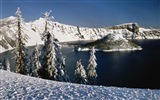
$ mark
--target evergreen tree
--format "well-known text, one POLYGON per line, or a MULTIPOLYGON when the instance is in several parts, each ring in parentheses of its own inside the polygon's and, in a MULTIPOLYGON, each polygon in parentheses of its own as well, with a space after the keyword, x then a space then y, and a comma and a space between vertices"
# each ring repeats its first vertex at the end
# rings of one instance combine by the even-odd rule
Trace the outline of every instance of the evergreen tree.
POLYGON ((5 70, 4 61, 4 59, 1 63, 0 61, 0 69, 5 70))
POLYGON ((57 64, 58 76, 57 80, 59 81, 68 82, 70 81, 68 75, 66 74, 65 67, 66 66, 65 63, 65 58, 63 56, 62 59, 60 63, 59 64, 58 66, 57 64))
POLYGON ((95 84, 96 82, 97 75, 96 70, 97 65, 96 60, 95 51, 94 47, 93 47, 90 53, 90 57, 88 66, 87 70, 88 68, 88 83, 91 85, 95 84))
MULTIPOLYGON (((52 60, 53 58, 52 62, 53 61, 52 63, 55 65, 52 65, 51 69, 52 67, 54 71, 53 70, 54 74, 53 73, 54 77, 53 79, 55 80, 68 82, 69 81, 69 77, 66 75, 65 66, 65 59, 63 57, 61 51, 60 53, 60 48, 59 43, 54 37, 53 32, 51 36, 50 32, 48 31, 48 27, 49 21, 53 18, 51 17, 50 16, 51 11, 48 12, 46 12, 43 14, 45 19, 45 29, 42 35, 42 40, 44 40, 44 46, 42 48, 40 60, 43 63, 41 63, 42 65, 42 69, 44 69, 43 67, 46 66, 47 66, 44 62, 48 61, 47 60, 45 56, 46 56, 46 54, 48 51, 49 43, 51 48, 52 45, 52 49, 55 49, 50 51, 53 51, 53 56, 52 60)), ((41 75, 43 73, 47 73, 45 74, 49 73, 42 70, 40 70, 41 75)), ((48 78, 51 76, 46 75, 44 75, 49 77, 45 77, 43 78, 48 78)), ((42 76, 44 76, 43 74, 42 76)))
POLYGON ((27 75, 32 76, 32 67, 31 58, 28 53, 28 48, 27 47, 23 47, 24 53, 24 59, 25 73, 27 75))
POLYGON ((46 12, 43 14, 45 19, 45 29, 42 35, 42 40, 44 40, 44 46, 42 48, 41 54, 42 52, 40 59, 41 57, 41 63, 42 67, 40 68, 39 73, 41 78, 48 79, 57 80, 57 70, 55 62, 56 60, 55 51, 54 46, 53 37, 49 31, 48 30, 48 22, 51 18, 49 17, 51 12, 51 11, 47 12, 46 12))
POLYGON ((87 79, 86 72, 83 66, 82 65, 80 59, 77 63, 77 67, 75 71, 75 74, 76 78, 75 82, 81 84, 87 84, 87 79))
POLYGON ((41 37, 44 42, 44 44, 42 48, 40 58, 40 62, 44 62, 43 61, 44 56, 47 51, 47 44, 48 46, 47 41, 47 34, 49 33, 48 28, 48 21, 50 20, 50 16, 49 18, 51 11, 43 13, 42 13, 45 19, 45 26, 44 31, 41 35, 41 37))
POLYGON ((8 57, 5 61, 5 69, 6 71, 10 71, 10 63, 8 57))
POLYGON ((15 44, 16 46, 14 50, 13 50, 15 62, 16 72, 18 72, 19 68, 16 66, 19 66, 19 60, 20 56, 19 58, 18 45, 18 40, 16 38, 15 44))
POLYGON ((15 51, 17 55, 16 58, 17 56, 16 61, 16 65, 17 63, 16 67, 16 69, 17 67, 16 72, 21 74, 25 74, 25 72, 24 68, 25 68, 23 60, 24 58, 23 45, 24 45, 23 42, 22 38, 22 34, 21 31, 22 33, 21 28, 21 19, 22 21, 21 16, 21 12, 19 6, 16 13, 17 15, 17 17, 18 21, 17 19, 18 23, 18 40, 17 38, 18 42, 16 45, 17 45, 16 48, 17 51, 15 51))
POLYGON ((29 73, 29 70, 31 66, 29 66, 29 61, 30 63, 29 58, 27 52, 27 48, 26 48, 23 40, 25 40, 22 34, 22 26, 21 22, 22 24, 21 12, 19 6, 18 9, 16 13, 17 15, 17 20, 18 24, 17 22, 18 31, 18 35, 16 43, 15 52, 14 50, 15 55, 15 59, 16 71, 18 73, 23 74, 25 75, 29 73))
POLYGON ((41 34, 42 40, 46 41, 46 36, 49 31, 48 32, 48 27, 49 21, 53 19, 53 15, 51 18, 50 16, 51 11, 52 13, 51 9, 48 13, 47 11, 44 13, 42 13, 45 19, 45 28, 43 33, 41 34))
POLYGON ((0 65, 1 65, 1 69, 8 71, 10 71, 10 65, 8 57, 7 59, 4 58, 2 63, 0 65))
POLYGON ((4 58, 2 62, 2 69, 5 70, 6 70, 6 59, 4 58))
POLYGON ((61 52, 60 51, 60 46, 58 40, 57 42, 55 38, 54 40, 54 44, 56 56, 56 63, 55 61, 57 69, 58 73, 57 71, 58 75, 57 79, 58 81, 69 82, 69 78, 67 74, 66 75, 65 66, 66 66, 65 63, 65 58, 63 57, 61 52))
POLYGON ((4 69, 2 68, 4 67, 1 61, 0 63, 0 69, 4 69))
POLYGON ((56 58, 55 55, 55 51, 53 42, 53 38, 51 34, 48 32, 46 36, 47 36, 45 43, 45 44, 42 50, 46 50, 42 52, 45 54, 41 57, 43 57, 42 60, 42 66, 40 70, 40 77, 45 78, 43 79, 48 79, 57 80, 57 69, 55 63, 56 58))
POLYGON ((35 77, 40 77, 38 72, 39 72, 40 67, 41 69, 41 64, 39 60, 39 56, 40 56, 39 52, 38 48, 39 49, 37 44, 32 54, 32 61, 33 75, 35 77))

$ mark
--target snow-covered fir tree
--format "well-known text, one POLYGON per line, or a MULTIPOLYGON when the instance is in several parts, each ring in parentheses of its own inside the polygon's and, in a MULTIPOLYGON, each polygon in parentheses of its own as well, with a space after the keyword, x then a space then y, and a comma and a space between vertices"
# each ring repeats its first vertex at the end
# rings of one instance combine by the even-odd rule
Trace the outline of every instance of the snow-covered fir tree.
POLYGON ((14 49, 18 50, 14 52, 18 55, 15 57, 18 57, 14 60, 16 60, 16 72, 21 74, 25 74, 25 69, 24 71, 25 68, 23 60, 24 58, 23 46, 24 44, 23 45, 22 35, 21 26, 22 28, 21 23, 21 19, 22 21, 21 16, 21 12, 19 6, 16 13, 17 14, 18 24, 17 23, 18 27, 17 25, 18 29, 18 39, 17 37, 18 43, 16 43, 16 48, 14 49))
POLYGON ((17 39, 15 50, 14 52, 15 54, 15 58, 16 72, 18 73, 27 75, 28 74, 30 69, 29 67, 32 67, 28 65, 29 61, 29 58, 27 52, 27 48, 25 46, 24 40, 25 40, 22 34, 22 21, 20 8, 18 7, 16 14, 17 14, 17 22, 18 32, 17 30, 18 34, 17 39))
POLYGON ((41 66, 42 66, 39 71, 39 76, 42 78, 46 79, 57 80, 57 70, 55 62, 56 60, 56 55, 54 47, 54 42, 52 34, 48 31, 48 21, 50 20, 50 16, 49 18, 51 11, 48 12, 46 12, 43 14, 45 19, 45 29, 43 33, 42 34, 42 39, 44 42, 44 44, 41 51, 41 57, 40 55, 41 60, 40 58, 41 62, 41 66))
POLYGON ((33 76, 36 77, 40 77, 38 72, 39 72, 40 67, 41 69, 41 64, 39 59, 40 53, 39 52, 39 48, 37 44, 32 54, 32 65, 33 71, 32 69, 33 73, 33 76))
POLYGON ((29 54, 28 53, 28 49, 25 45, 23 48, 25 49, 23 49, 24 51, 24 60, 25 70, 25 74, 31 76, 32 76, 32 64, 31 66, 32 62, 31 64, 31 58, 29 54))
POLYGON ((19 64, 19 60, 20 56, 19 58, 18 45, 18 40, 15 41, 15 46, 16 46, 13 51, 15 61, 14 59, 14 61, 16 69, 16 72, 19 72, 17 71, 21 69, 18 68, 19 64))
MULTIPOLYGON (((45 60, 48 61, 45 59, 44 59, 46 55, 47 51, 48 53, 48 47, 50 43, 50 48, 51 47, 51 45, 54 50, 51 51, 55 52, 53 54, 53 59, 52 57, 53 61, 52 59, 53 62, 51 63, 55 64, 51 66, 55 66, 52 68, 56 70, 52 72, 54 72, 53 76, 54 74, 54 78, 53 79, 55 80, 68 82, 69 80, 69 78, 66 73, 65 68, 65 60, 60 51, 60 46, 58 40, 54 38, 54 34, 53 36, 54 33, 50 34, 49 30, 48 32, 48 27, 49 21, 54 17, 50 17, 50 15, 51 11, 47 12, 46 12, 43 14, 45 19, 45 29, 42 35, 42 39, 44 40, 44 46, 42 48, 41 55, 40 59, 41 57, 42 67, 44 67, 45 63, 44 65, 45 60), (48 43, 50 41, 52 42, 48 43)), ((40 72, 40 73, 44 73, 41 69, 40 72)), ((46 78, 45 76, 44 78, 46 78)), ((49 76, 48 77, 49 79, 49 76)))
POLYGON ((45 22, 44 31, 41 35, 41 38, 44 42, 44 44, 42 48, 40 57, 40 61, 42 61, 47 50, 47 47, 46 46, 48 45, 46 41, 47 41, 47 34, 49 33, 48 28, 48 23, 50 19, 51 21, 50 15, 51 11, 47 12, 47 11, 44 13, 42 13, 45 19, 45 22))
POLYGON ((81 60, 77 61, 77 64, 75 72, 75 78, 76 76, 75 82, 81 84, 87 84, 87 79, 86 72, 82 64, 81 65, 81 60))
POLYGON ((96 69, 97 65, 96 60, 95 51, 94 47, 93 47, 90 53, 90 57, 88 66, 87 70, 88 68, 88 84, 92 85, 96 83, 97 76, 96 69))
POLYGON ((5 61, 5 69, 6 71, 10 71, 10 63, 8 57, 5 61))
POLYGON ((1 62, 0 63, 0 69, 3 69, 3 66, 1 62))
POLYGON ((5 66, 6 61, 5 57, 2 62, 2 69, 5 70, 6 70, 6 64, 5 66))
POLYGON ((44 31, 41 35, 42 40, 46 41, 46 35, 48 32, 48 25, 50 20, 51 20, 55 18, 52 16, 50 18, 50 13, 52 12, 51 9, 48 13, 47 11, 44 13, 42 13, 44 17, 45 21, 45 27, 44 31))
POLYGON ((66 72, 65 68, 66 66, 65 62, 65 58, 63 56, 62 58, 61 67, 62 65, 61 69, 62 67, 61 71, 62 69, 64 73, 62 77, 63 80, 62 81, 66 82, 70 82, 70 79, 66 72))
POLYGON ((43 56, 40 56, 44 58, 41 58, 41 64, 42 66, 40 70, 40 77, 46 79, 58 80, 57 79, 57 70, 55 62, 56 60, 56 55, 54 47, 53 39, 52 35, 48 32, 46 35, 46 40, 42 50, 44 50, 43 52, 43 56))
POLYGON ((5 70, 4 61, 0 61, 0 69, 5 70))
POLYGON ((60 51, 60 46, 58 41, 56 41, 55 37, 54 40, 54 44, 56 56, 56 63, 55 61, 57 69, 58 73, 57 71, 58 75, 57 79, 58 81, 69 82, 69 78, 67 74, 66 75, 65 66, 66 66, 65 63, 65 58, 63 57, 61 52, 60 51))
POLYGON ((65 67, 66 66, 65 63, 65 58, 63 56, 61 62, 57 65, 58 75, 58 76, 57 80, 60 81, 66 82, 70 82, 69 76, 66 74, 65 67))
POLYGON ((10 71, 10 63, 8 58, 6 59, 5 57, 1 63, 0 61, 0 69, 7 70, 5 71, 10 71))

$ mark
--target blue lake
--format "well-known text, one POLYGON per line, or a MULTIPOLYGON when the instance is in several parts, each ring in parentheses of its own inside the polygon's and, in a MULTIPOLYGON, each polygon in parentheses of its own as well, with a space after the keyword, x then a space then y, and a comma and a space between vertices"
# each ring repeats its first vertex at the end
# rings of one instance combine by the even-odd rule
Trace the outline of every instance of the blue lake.
MULTIPOLYGON (((110 86, 126 87, 135 88, 143 88, 160 89, 160 40, 136 40, 134 42, 141 46, 142 46, 143 50, 137 51, 133 51, 113 52, 105 52, 97 51, 96 53, 98 67, 97 65, 97 75, 98 73, 97 85, 110 86)), ((75 77, 74 76, 74 71, 76 67, 76 63, 80 58, 82 62, 82 63, 85 67, 87 70, 88 60, 90 56, 90 52, 88 51, 75 52, 72 47, 64 46, 66 47, 62 47, 61 51, 64 56, 65 56, 66 60, 66 70, 72 82, 74 82, 75 77)), ((12 68, 13 71, 14 69, 14 63, 13 54, 9 51, 2 54, 0 54, 0 60, 4 59, 5 58, 9 58, 12 68)), ((34 48, 34 47, 29 47, 29 49, 30 55, 34 48)))

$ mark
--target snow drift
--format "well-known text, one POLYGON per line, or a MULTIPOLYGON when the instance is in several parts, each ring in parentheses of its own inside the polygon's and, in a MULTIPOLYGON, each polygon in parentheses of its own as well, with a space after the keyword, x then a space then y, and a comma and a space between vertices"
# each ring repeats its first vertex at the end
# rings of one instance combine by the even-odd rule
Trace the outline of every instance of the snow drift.
POLYGON ((0 99, 3 100, 9 99, 10 100, 52 100, 57 99, 61 100, 68 99, 73 99, 77 100, 81 99, 90 100, 110 100, 108 99, 115 100, 120 99, 120 100, 124 99, 126 100, 130 100, 135 99, 135 100, 139 99, 148 100, 160 100, 160 90, 140 89, 121 88, 115 87, 92 86, 69 83, 66 83, 53 81, 36 78, 28 76, 26 76, 10 72, 4 71, 5 70, 0 70, 0 99))

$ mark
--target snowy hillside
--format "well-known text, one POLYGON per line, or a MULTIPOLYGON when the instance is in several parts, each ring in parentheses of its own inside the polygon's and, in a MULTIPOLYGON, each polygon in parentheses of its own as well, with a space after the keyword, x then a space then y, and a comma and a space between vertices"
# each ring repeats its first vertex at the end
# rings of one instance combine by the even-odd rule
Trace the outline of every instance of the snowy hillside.
POLYGON ((122 24, 118 25, 105 28, 105 29, 118 31, 124 35, 122 36, 128 39, 160 39, 160 30, 158 29, 148 29, 144 28, 141 26, 140 26, 136 23, 124 23, 126 24, 122 24))
MULTIPOLYGON (((0 20, 2 23, 0 25, 1 29, 0 34, 0 50, 1 50, 0 52, 2 52, 8 49, 13 49, 11 48, 15 46, 16 37, 18 33, 17 32, 17 18, 12 16, 4 19, 2 19, 0 20)), ((42 42, 39 34, 31 29, 31 28, 28 24, 23 22, 22 25, 23 31, 22 29, 23 36, 26 41, 26 45, 29 46, 35 45, 37 43, 41 44, 44 42, 42 42)))
MULTIPOLYGON (((82 40, 96 40, 101 38, 109 34, 119 33, 125 38, 129 39, 133 38, 138 39, 156 39, 160 38, 160 31, 155 29, 146 29, 142 27, 135 23, 130 23, 114 26, 106 28, 91 28, 74 26, 62 24, 57 22, 49 21, 48 28, 49 31, 55 35, 55 39, 56 37, 60 42, 64 42, 82 40)), ((1 29, 0 34, 0 52, 2 52, 15 46, 15 37, 17 33, 17 22, 16 17, 12 16, 10 16, 10 17, 2 19, 0 19, 1 23, 0 24, 1 29)), ((23 22, 22 25, 23 29, 22 33, 23 33, 27 41, 26 44, 28 46, 35 45, 36 43, 41 44, 44 42, 42 41, 41 40, 41 34, 44 32, 45 20, 44 18, 39 18, 39 19, 32 22, 23 22)))
POLYGON ((160 90, 140 89, 133 89, 125 88, 111 87, 95 86, 81 85, 77 84, 67 83, 52 81, 25 76, 18 74, 1 70, 0 71, 0 83, 1 81, 0 88, 0 99, 3 100, 49 100, 53 100, 57 99, 62 100, 66 99, 69 100, 73 99, 78 100, 82 99, 89 100, 118 100, 116 99, 123 100, 121 99, 128 100, 154 100, 160 100, 160 90))

